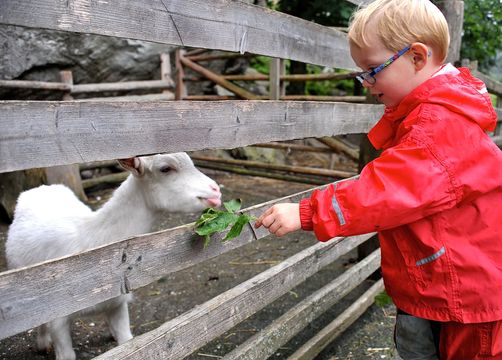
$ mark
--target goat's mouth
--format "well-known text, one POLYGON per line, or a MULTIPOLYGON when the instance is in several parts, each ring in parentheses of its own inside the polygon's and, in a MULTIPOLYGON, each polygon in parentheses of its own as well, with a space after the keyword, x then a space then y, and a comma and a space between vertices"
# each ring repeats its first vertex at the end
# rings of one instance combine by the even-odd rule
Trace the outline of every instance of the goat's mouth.
POLYGON ((198 198, 201 202, 207 206, 212 207, 217 207, 221 205, 221 198, 219 197, 205 198, 207 197, 198 197, 198 198))

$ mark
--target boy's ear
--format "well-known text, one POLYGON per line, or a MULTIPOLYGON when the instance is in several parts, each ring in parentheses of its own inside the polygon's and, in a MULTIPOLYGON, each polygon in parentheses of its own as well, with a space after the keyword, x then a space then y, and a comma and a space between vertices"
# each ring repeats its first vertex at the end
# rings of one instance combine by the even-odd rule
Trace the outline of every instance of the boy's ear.
POLYGON ((429 55, 430 51, 426 45, 422 43, 416 42, 411 45, 410 52, 412 56, 413 63, 417 72, 421 70, 426 66, 427 62, 431 59, 429 55))

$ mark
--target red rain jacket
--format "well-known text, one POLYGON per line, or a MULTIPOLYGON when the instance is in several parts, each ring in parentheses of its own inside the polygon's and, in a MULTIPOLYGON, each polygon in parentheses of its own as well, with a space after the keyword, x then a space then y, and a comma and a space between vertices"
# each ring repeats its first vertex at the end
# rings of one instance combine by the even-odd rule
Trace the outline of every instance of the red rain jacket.
POLYGON ((300 202, 300 216, 303 230, 313 230, 319 240, 326 241, 335 236, 346 236, 378 231, 382 256, 381 266, 386 289, 398 308, 418 317, 440 321, 452 321, 466 323, 486 322, 502 319, 502 153, 485 132, 495 130, 496 115, 483 83, 472 76, 467 69, 457 69, 448 64, 445 72, 429 79, 406 96, 397 107, 386 109, 384 115, 368 134, 373 146, 384 149, 381 156, 366 165, 357 179, 351 179, 328 185, 324 190, 316 190, 311 197, 300 202))

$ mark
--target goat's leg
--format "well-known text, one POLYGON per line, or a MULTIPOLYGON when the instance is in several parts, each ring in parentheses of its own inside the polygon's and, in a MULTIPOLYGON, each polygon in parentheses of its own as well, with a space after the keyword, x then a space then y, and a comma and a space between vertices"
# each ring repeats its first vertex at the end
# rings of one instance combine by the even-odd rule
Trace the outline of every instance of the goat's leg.
POLYGON ((76 355, 74 349, 73 351, 72 343, 70 327, 70 317, 63 317, 51 321, 47 325, 53 345, 55 353, 56 360, 76 360, 76 355))
POLYGON ((119 344, 121 344, 133 338, 130 328, 128 305, 127 301, 121 301, 116 307, 110 308, 106 310, 106 318, 110 331, 112 335, 119 344))
POLYGON ((47 324, 42 324, 37 330, 37 350, 41 352, 48 352, 51 350, 52 344, 51 336, 50 335, 47 324))

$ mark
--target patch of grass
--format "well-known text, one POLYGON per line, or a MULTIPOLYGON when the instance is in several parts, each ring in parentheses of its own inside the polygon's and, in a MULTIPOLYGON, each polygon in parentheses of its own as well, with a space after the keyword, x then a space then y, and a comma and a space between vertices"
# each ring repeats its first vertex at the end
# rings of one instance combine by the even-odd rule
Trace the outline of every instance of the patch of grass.
POLYGON ((384 291, 375 296, 375 304, 380 307, 383 307, 392 304, 393 302, 390 296, 384 291))

